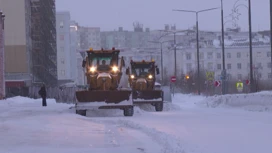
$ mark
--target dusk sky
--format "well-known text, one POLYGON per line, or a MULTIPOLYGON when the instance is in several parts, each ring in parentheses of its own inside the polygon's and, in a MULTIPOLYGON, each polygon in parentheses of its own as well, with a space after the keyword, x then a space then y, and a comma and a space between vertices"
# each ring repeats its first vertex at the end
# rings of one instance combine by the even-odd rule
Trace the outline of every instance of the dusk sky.
MULTIPOLYGON (((144 28, 148 27, 152 30, 163 29, 165 24, 175 24, 178 29, 186 29, 195 25, 195 16, 193 13, 177 12, 171 10, 174 9, 201 10, 216 7, 220 7, 220 0, 56 0, 57 11, 70 11, 71 19, 77 21, 81 26, 100 27, 102 31, 107 31, 117 29, 121 26, 126 30, 133 30, 133 22, 139 21, 138 22, 144 25, 144 28)), ((266 30, 270 28, 269 19, 269 0, 251 0, 252 10, 252 27, 253 31, 260 30, 266 30)), ((204 30, 221 30, 221 15, 220 9, 207 12, 203 12, 199 14, 199 29, 204 30)), ((248 21, 247 8, 241 5, 240 6, 238 11, 242 14, 239 18, 238 24, 240 25, 243 31, 248 31, 248 21)), ((236 0, 224 0, 224 16, 228 16, 230 14, 236 0)), ((247 0, 239 0, 238 4, 244 4, 247 5, 247 0)), ((232 27, 232 22, 226 22, 225 27, 232 27)), ((225 21, 231 21, 231 18, 225 18, 225 21)))

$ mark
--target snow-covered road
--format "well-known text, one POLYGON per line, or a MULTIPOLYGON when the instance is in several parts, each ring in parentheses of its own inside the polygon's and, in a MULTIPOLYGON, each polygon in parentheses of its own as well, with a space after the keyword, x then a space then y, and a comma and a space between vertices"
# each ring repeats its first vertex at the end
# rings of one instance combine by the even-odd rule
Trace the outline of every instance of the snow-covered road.
MULTIPOLYGON (((173 104, 166 104, 166 111, 160 112, 145 111, 136 107, 134 117, 123 117, 122 112, 118 110, 103 110, 95 112, 91 111, 86 114, 90 117, 84 117, 75 115, 70 105, 64 104, 57 104, 51 100, 46 108, 41 108, 41 100, 32 100, 27 98, 17 97, 4 101, 0 101, 0 153, 37 153, 59 152, 72 153, 85 153, 89 152, 104 153, 108 152, 117 153, 176 153, 263 153, 272 153, 272 112, 253 112, 235 108, 225 107, 207 108, 206 97, 187 95, 175 95, 173 104)), ((269 105, 265 105, 265 110, 268 110, 271 102, 268 100, 269 105)))

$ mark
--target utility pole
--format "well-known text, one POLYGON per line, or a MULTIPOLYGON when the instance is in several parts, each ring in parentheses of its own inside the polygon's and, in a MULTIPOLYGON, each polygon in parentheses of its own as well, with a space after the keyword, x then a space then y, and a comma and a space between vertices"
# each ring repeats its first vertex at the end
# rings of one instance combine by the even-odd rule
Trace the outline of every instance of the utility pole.
POLYGON ((198 93, 200 96, 201 92, 201 87, 200 82, 201 84, 200 77, 200 67, 199 52, 199 36, 198 21, 198 15, 199 13, 213 10, 218 9, 218 6, 217 8, 213 8, 201 10, 200 11, 186 10, 172 10, 175 11, 184 12, 195 13, 196 15, 196 37, 197 41, 196 39, 197 43, 197 72, 198 88, 198 93))
POLYGON ((222 34, 221 33, 222 37, 222 44, 221 42, 222 48, 222 66, 223 68, 221 76, 222 82, 222 93, 223 95, 226 94, 226 76, 225 61, 225 52, 224 37, 224 20, 223 5, 223 0, 221 0, 221 26, 222 32, 221 30, 222 34))
POLYGON ((271 80, 272 78, 272 38, 271 40, 272 36, 272 0, 270 0, 270 40, 271 54, 270 56, 271 60, 271 65, 270 63, 271 69, 271 80))
POLYGON ((249 20, 248 18, 249 24, 249 44, 250 60, 250 88, 251 92, 255 92, 256 91, 254 78, 253 77, 253 62, 252 47, 252 34, 251 19, 251 0, 248 0, 248 16, 249 20))
POLYGON ((200 78, 200 66, 199 51, 199 34, 198 19, 198 12, 196 12, 196 34, 197 48, 197 76, 198 80, 197 78, 198 82, 198 95, 202 94, 200 92, 201 88, 200 83, 201 83, 200 78))
POLYGON ((174 76, 177 77, 176 74, 177 76, 177 69, 176 56, 176 33, 174 33, 174 58, 175 56, 174 61, 175 67, 173 68, 175 68, 174 72, 174 76))

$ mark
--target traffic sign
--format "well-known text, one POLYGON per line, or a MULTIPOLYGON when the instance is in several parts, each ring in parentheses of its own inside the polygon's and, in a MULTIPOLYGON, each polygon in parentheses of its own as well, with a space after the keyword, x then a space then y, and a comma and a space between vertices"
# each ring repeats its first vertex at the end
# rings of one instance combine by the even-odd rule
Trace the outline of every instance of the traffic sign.
POLYGON ((171 82, 176 82, 176 77, 174 76, 171 77, 171 82))
POLYGON ((215 81, 214 85, 217 87, 219 87, 221 85, 221 81, 215 81))
POLYGON ((248 80, 246 80, 246 84, 249 85, 250 85, 250 81, 248 80))

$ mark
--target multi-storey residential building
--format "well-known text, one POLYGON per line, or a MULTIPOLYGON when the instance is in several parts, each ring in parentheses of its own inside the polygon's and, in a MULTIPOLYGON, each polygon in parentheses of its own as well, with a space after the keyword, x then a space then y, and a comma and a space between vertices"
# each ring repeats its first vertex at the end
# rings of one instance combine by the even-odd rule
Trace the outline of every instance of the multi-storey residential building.
POLYGON ((71 74, 71 78, 74 82, 78 82, 77 79, 77 50, 80 48, 79 43, 80 42, 79 29, 78 23, 74 22, 76 21, 71 21, 70 24, 70 52, 71 56, 69 57, 71 57, 70 62, 71 72, 70 70, 71 74))
POLYGON ((31 48, 31 38, 30 34, 31 22, 31 1, 29 0, 16 1, 4 0, 0 0, 0 8, 5 14, 5 15, 9 17, 5 19, 5 72, 6 84, 8 88, 15 87, 22 87, 30 84, 32 79, 32 71, 31 66, 32 62, 31 59, 32 55, 31 48))
POLYGON ((4 98, 5 96, 5 85, 4 64, 5 59, 4 58, 4 20, 5 16, 2 11, 1 13, 0 11, 0 100, 4 98))
POLYGON ((82 26, 79 28, 80 32, 80 43, 81 49, 85 50, 91 48, 96 49, 100 49, 101 47, 100 29, 101 28, 95 27, 84 27, 82 26))
POLYGON ((80 40, 80 28, 78 24, 74 21, 71 21, 70 30, 70 37, 71 43, 70 41, 71 47, 71 69, 72 77, 74 81, 77 85, 84 85, 84 74, 82 66, 82 62, 83 58, 80 52, 81 51, 80 40))
POLYGON ((150 32, 149 28, 143 29, 142 25, 136 24, 135 23, 134 31, 127 31, 122 29, 124 28, 120 27, 117 31, 105 31, 101 32, 101 44, 103 48, 110 48, 114 47, 119 48, 147 48, 150 44, 148 41, 150 36, 150 32))
MULTIPOLYGON (((249 64, 249 46, 248 35, 243 32, 239 33, 227 32, 225 38, 225 65, 227 72, 227 80, 244 80, 249 78, 250 69, 249 64)), ((215 79, 221 79, 221 73, 223 68, 222 63, 222 52, 220 39, 221 39, 219 32, 214 32, 214 37, 204 37, 200 41, 203 45, 200 46, 200 69, 206 71, 210 71, 215 73, 215 79)), ((271 63, 270 42, 269 44, 270 38, 262 34, 257 33, 253 33, 253 70, 255 79, 262 80, 266 80, 271 79, 271 63)), ((188 45, 184 45, 177 49, 177 71, 184 74, 189 73, 197 70, 197 56, 196 52, 197 50, 194 44, 195 42, 191 41, 188 45)), ((173 48, 171 48, 164 53, 165 68, 170 66, 173 67, 174 63, 172 59, 174 59, 173 48)), ((169 73, 172 74, 174 70, 171 68, 169 73)), ((213 35, 209 31, 209 36, 213 35)), ((167 45, 171 45, 171 43, 167 45)))
POLYGON ((70 13, 68 12, 57 12, 56 19, 57 40, 57 62, 58 76, 59 84, 60 84, 72 81, 71 70, 71 59, 70 32, 70 13))

